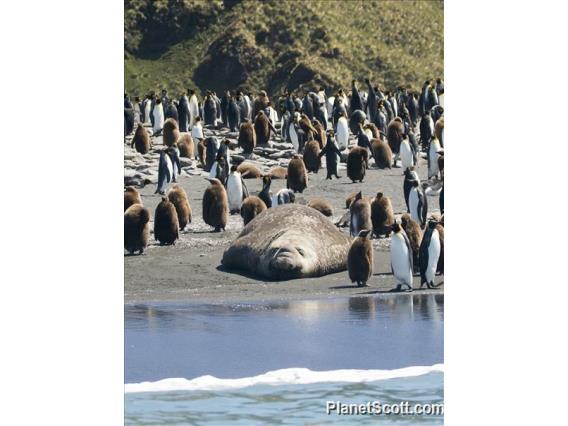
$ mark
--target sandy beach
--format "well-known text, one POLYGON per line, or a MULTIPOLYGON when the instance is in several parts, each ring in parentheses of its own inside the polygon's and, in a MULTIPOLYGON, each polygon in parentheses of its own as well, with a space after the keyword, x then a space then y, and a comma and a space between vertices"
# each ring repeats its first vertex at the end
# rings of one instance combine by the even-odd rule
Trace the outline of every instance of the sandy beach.
MULTIPOLYGON (((160 246, 151 235, 150 243, 144 255, 125 256, 125 280, 124 293, 125 303, 132 303, 152 301, 168 301, 218 303, 237 301, 290 300, 376 294, 392 291, 396 284, 390 268, 389 238, 374 239, 374 273, 367 286, 359 288, 350 283, 347 271, 315 278, 298 279, 278 282, 268 282, 223 269, 221 265, 222 254, 243 228, 242 218, 238 214, 230 216, 226 232, 214 233, 202 220, 202 195, 209 182, 202 178, 208 175, 191 160, 182 157, 182 172, 177 181, 187 192, 193 215, 191 224, 174 246, 160 246)), ((373 196, 379 191, 391 198, 394 211, 398 218, 406 209, 403 193, 403 168, 394 168, 390 170, 369 169, 363 183, 353 183, 346 177, 345 163, 341 163, 339 180, 326 180, 325 166, 316 174, 310 173, 308 187, 303 194, 297 194, 296 202, 304 204, 314 197, 322 197, 328 200, 334 209, 332 220, 335 224, 346 211, 345 199, 351 192, 362 190, 364 196, 373 196)), ((143 177, 152 182, 139 189, 143 203, 151 212, 151 229, 155 208, 162 198, 155 193, 157 176, 157 152, 164 147, 160 136, 153 138, 154 147, 143 157, 128 146, 132 136, 125 139, 125 176, 143 177)), ((255 163, 265 172, 274 165, 279 164, 286 167, 288 159, 277 154, 267 158, 270 154, 257 147, 255 163)), ((245 179, 250 194, 257 194, 262 186, 261 179, 245 179)), ((220 138, 236 139, 237 134, 205 129, 205 136, 213 134, 220 138)), ((438 197, 428 197, 430 214, 439 214, 438 197)), ((427 164, 425 159, 419 159, 418 170, 421 180, 426 178, 427 164)), ((286 186, 286 180, 273 180, 271 188, 273 193, 286 186)), ((414 290, 421 293, 443 293, 443 285, 434 290, 414 290)), ((232 156, 240 155, 240 148, 231 149, 232 156)), ((419 287, 420 277, 415 275, 414 288, 419 287)), ((443 276, 438 276, 435 283, 443 282, 443 276)), ((283 148, 284 144, 276 143, 277 148, 283 148)), ((348 228, 342 228, 342 232, 348 233, 348 228)))

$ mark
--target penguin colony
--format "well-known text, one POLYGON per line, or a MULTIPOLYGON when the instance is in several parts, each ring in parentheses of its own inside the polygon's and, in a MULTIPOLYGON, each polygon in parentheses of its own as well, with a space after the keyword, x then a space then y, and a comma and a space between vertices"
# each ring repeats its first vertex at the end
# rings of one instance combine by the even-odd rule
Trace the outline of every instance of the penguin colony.
MULTIPOLYGON (((125 94, 125 134, 133 134, 130 144, 139 154, 147 154, 153 147, 153 137, 162 135, 163 147, 160 152, 157 192, 162 197, 154 213, 153 231, 155 240, 161 245, 173 245, 192 223, 192 212, 186 191, 175 181, 180 172, 180 157, 199 162, 204 171, 209 172, 209 184, 202 196, 202 219, 215 233, 226 230, 229 215, 240 214, 245 226, 262 212, 285 203, 296 202, 296 193, 302 194, 309 186, 310 173, 318 173, 325 155, 326 180, 342 179, 337 169, 340 163, 346 163, 344 182, 362 182, 373 169, 386 169, 401 175, 401 190, 404 195, 406 211, 395 214, 390 198, 380 190, 376 195, 353 191, 346 199, 346 212, 337 225, 348 226, 352 242, 346 261, 349 280, 359 286, 365 286, 372 279, 374 258, 373 239, 390 239, 390 263, 397 290, 414 290, 414 274, 420 275, 420 287, 435 288, 436 275, 443 275, 444 241, 443 213, 444 177, 444 135, 443 84, 426 81, 419 92, 401 86, 392 91, 382 90, 365 78, 366 90, 359 89, 356 79, 352 81, 350 93, 340 89, 328 97, 323 88, 292 93, 286 90, 274 105, 265 91, 245 95, 242 90, 226 91, 220 100, 212 90, 200 101, 194 89, 183 92, 178 100, 170 99, 166 90, 159 95, 150 93, 134 107, 125 94), (271 140, 290 143, 294 151, 287 167, 275 166, 265 173, 247 159, 254 158, 255 147, 270 146, 271 140), (237 134, 237 144, 241 160, 232 165, 228 140, 221 142, 215 137, 204 137, 204 128, 226 129, 237 134), (442 217, 428 215, 428 196, 438 196, 442 217), (262 179, 262 188, 257 194, 250 194, 244 179, 262 179), (416 170, 420 157, 427 160, 427 181, 422 183, 416 170), (271 186, 273 179, 286 179, 286 188, 272 193, 271 186)), ((136 188, 127 185, 124 192, 125 249, 129 254, 144 253, 150 238, 150 214, 136 188)), ((334 210, 325 198, 315 197, 306 202, 308 206, 331 218, 334 210)))

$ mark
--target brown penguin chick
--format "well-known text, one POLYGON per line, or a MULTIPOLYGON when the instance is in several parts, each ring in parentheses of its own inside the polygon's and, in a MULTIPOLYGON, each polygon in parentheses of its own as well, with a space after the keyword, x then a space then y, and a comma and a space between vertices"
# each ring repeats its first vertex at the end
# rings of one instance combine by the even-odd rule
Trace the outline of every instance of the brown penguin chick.
POLYGON ((270 134, 272 130, 276 134, 276 130, 268 118, 263 111, 259 111, 255 118, 254 127, 255 132, 256 136, 256 143, 259 145, 264 145, 268 143, 270 138, 270 134))
POLYGON ((349 250, 347 262, 349 277, 352 282, 356 282, 358 287, 367 285, 367 281, 371 278, 373 271, 374 256, 372 244, 368 237, 368 236, 371 231, 368 229, 364 229, 359 232, 357 237, 353 241, 349 250))
POLYGON ((420 246, 422 242, 423 233, 421 229, 419 224, 411 218, 410 214, 406 213, 401 216, 401 225, 408 237, 413 256, 413 260, 414 272, 419 272, 419 252, 420 246))
POLYGON ((275 167, 271 168, 268 174, 273 180, 276 179, 286 179, 287 175, 287 169, 281 166, 273 166, 275 167))
POLYGON ((229 211, 227 194, 225 189, 221 182, 217 179, 207 179, 211 184, 205 191, 202 203, 202 213, 204 222, 214 228, 214 232, 220 232, 221 230, 225 230, 228 218, 229 211))
POLYGON ((443 140, 444 120, 444 116, 441 116, 436 122, 434 128, 434 133, 436 137, 440 142, 442 147, 443 147, 443 140))
POLYGON ((206 151, 207 151, 204 139, 200 139, 198 143, 197 148, 198 154, 198 158, 202 166, 205 167, 205 165, 206 151))
POLYGON ((239 131, 238 142, 238 146, 242 148, 244 154, 251 154, 256 145, 256 133, 253 125, 250 120, 246 119, 241 125, 239 131))
POLYGON ((169 118, 165 120, 162 132, 164 145, 168 146, 168 147, 173 145, 179 140, 180 134, 177 121, 173 118, 169 118))
POLYGON ((313 208, 321 213, 325 216, 330 217, 333 215, 333 210, 331 206, 328 201, 323 198, 313 198, 308 202, 307 206, 313 208))
POLYGON ((138 250, 141 255, 147 246, 150 233, 150 228, 149 224, 150 216, 149 210, 140 204, 133 204, 124 212, 124 248, 131 254, 138 250))
POLYGON ((326 146, 327 142, 327 137, 326 132, 322 124, 316 119, 312 120, 312 124, 317 133, 314 134, 314 138, 319 144, 319 148, 322 149, 326 146))
POLYGON ((309 118, 306 114, 302 113, 299 120, 299 125, 304 132, 305 132, 309 140, 309 135, 311 131, 312 137, 314 137, 317 132, 315 128, 313 126, 309 118))
POLYGON ((399 117, 395 117, 388 125, 387 130, 387 140, 393 154, 398 154, 400 151, 400 146, 403 139, 404 128, 401 120, 399 117))
POLYGON ((353 182, 357 181, 362 182, 366 173, 367 164, 368 160, 368 149, 358 146, 354 146, 349 152, 347 159, 347 175, 353 182))
POLYGON ((164 196, 156 208, 154 219, 154 234, 155 240, 159 241, 161 245, 167 244, 165 245, 175 244, 175 242, 179 237, 179 223, 177 213, 174 205, 168 198, 164 196))
POLYGON ((374 123, 369 123, 364 126, 364 129, 368 129, 371 131, 373 140, 374 139, 381 139, 380 134, 380 132, 377 127, 374 123))
POLYGON ((167 193, 167 197, 174 206, 176 210, 178 219, 179 225, 180 230, 184 230, 187 225, 192 222, 192 212, 187 195, 184 189, 178 184, 174 184, 167 193))
POLYGON ((445 152, 442 151, 438 152, 438 167, 440 172, 440 176, 442 177, 443 180, 444 172, 444 153, 445 152))
POLYGON ((438 230, 440 242, 440 254, 437 266, 437 271, 438 273, 443 275, 444 273, 444 236, 443 215, 442 218, 442 223, 438 223, 436 226, 436 230, 438 230))
POLYGON ((142 201, 141 197, 139 193, 135 188, 131 186, 127 186, 124 190, 124 211, 126 211, 130 206, 134 204, 138 204, 142 205, 142 201))
POLYGON ((389 145, 386 141, 379 139, 374 138, 371 142, 372 145, 373 155, 375 162, 376 167, 380 169, 391 169, 393 161, 393 156, 392 151, 389 145))
POLYGON ((131 148, 132 146, 141 154, 147 154, 151 146, 151 142, 150 137, 147 131, 144 127, 140 122, 138 125, 131 143, 131 148))
POLYGON ((304 163, 308 172, 318 173, 321 164, 321 160, 319 156, 321 150, 318 141, 312 139, 305 144, 303 158, 304 163))
POLYGON ((260 91, 257 97, 254 101, 253 111, 253 115, 256 116, 259 112, 263 111, 268 107, 269 107, 271 103, 270 100, 265 91, 260 91))
POLYGON ((350 206, 350 236, 357 236, 360 231, 364 229, 372 230, 371 208, 369 199, 367 197, 363 197, 361 191, 359 191, 350 206))
POLYGON ((300 155, 295 154, 290 161, 288 166, 287 177, 287 188, 293 190, 294 192, 298 192, 302 193, 305 188, 307 188, 308 176, 306 168, 303 161, 299 156, 300 155))
POLYGON ((193 139, 190 133, 184 132, 180 134, 180 136, 177 142, 177 146, 180 152, 180 157, 184 157, 192 159, 195 158, 194 147, 193 139))
POLYGON ((391 200, 380 192, 379 191, 371 203, 371 218, 372 220, 373 232, 377 238, 382 235, 389 236, 391 231, 391 228, 394 223, 394 212, 392 206, 391 200))
POLYGON ((241 175, 243 179, 254 179, 262 177, 262 173, 260 169, 255 165, 251 163, 246 162, 242 162, 237 168, 237 171, 242 174, 241 175))
POLYGON ((268 209, 266 205, 259 197, 252 195, 244 199, 241 205, 240 213, 242 217, 245 226, 255 217, 263 211, 268 209))

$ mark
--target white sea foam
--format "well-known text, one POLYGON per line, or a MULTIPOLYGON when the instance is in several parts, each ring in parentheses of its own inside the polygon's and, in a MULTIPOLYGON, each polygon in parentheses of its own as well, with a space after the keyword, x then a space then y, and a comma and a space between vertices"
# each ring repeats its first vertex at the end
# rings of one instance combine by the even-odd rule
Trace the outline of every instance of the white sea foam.
POLYGON ((370 382, 389 379, 418 376, 434 372, 443 372, 444 364, 436 364, 431 366, 415 366, 391 370, 363 370, 349 369, 326 371, 315 371, 305 368, 290 368, 271 371, 257 376, 235 379, 222 379, 208 375, 189 380, 182 378, 170 378, 157 381, 125 384, 125 393, 153 392, 191 390, 224 390, 237 389, 257 385, 282 385, 309 384, 331 382, 370 382))

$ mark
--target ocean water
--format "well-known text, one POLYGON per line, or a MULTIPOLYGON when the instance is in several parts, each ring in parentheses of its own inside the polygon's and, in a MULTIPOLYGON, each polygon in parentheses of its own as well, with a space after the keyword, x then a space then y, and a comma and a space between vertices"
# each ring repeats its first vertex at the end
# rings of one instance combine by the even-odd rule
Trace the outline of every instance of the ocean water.
POLYGON ((125 424, 153 425, 298 424, 408 424, 412 423, 443 424, 443 415, 340 415, 326 412, 327 401, 340 401, 347 404, 378 402, 382 404, 419 404, 443 403, 443 295, 400 294, 383 296, 285 302, 214 305, 161 304, 127 305, 125 311, 125 424))

